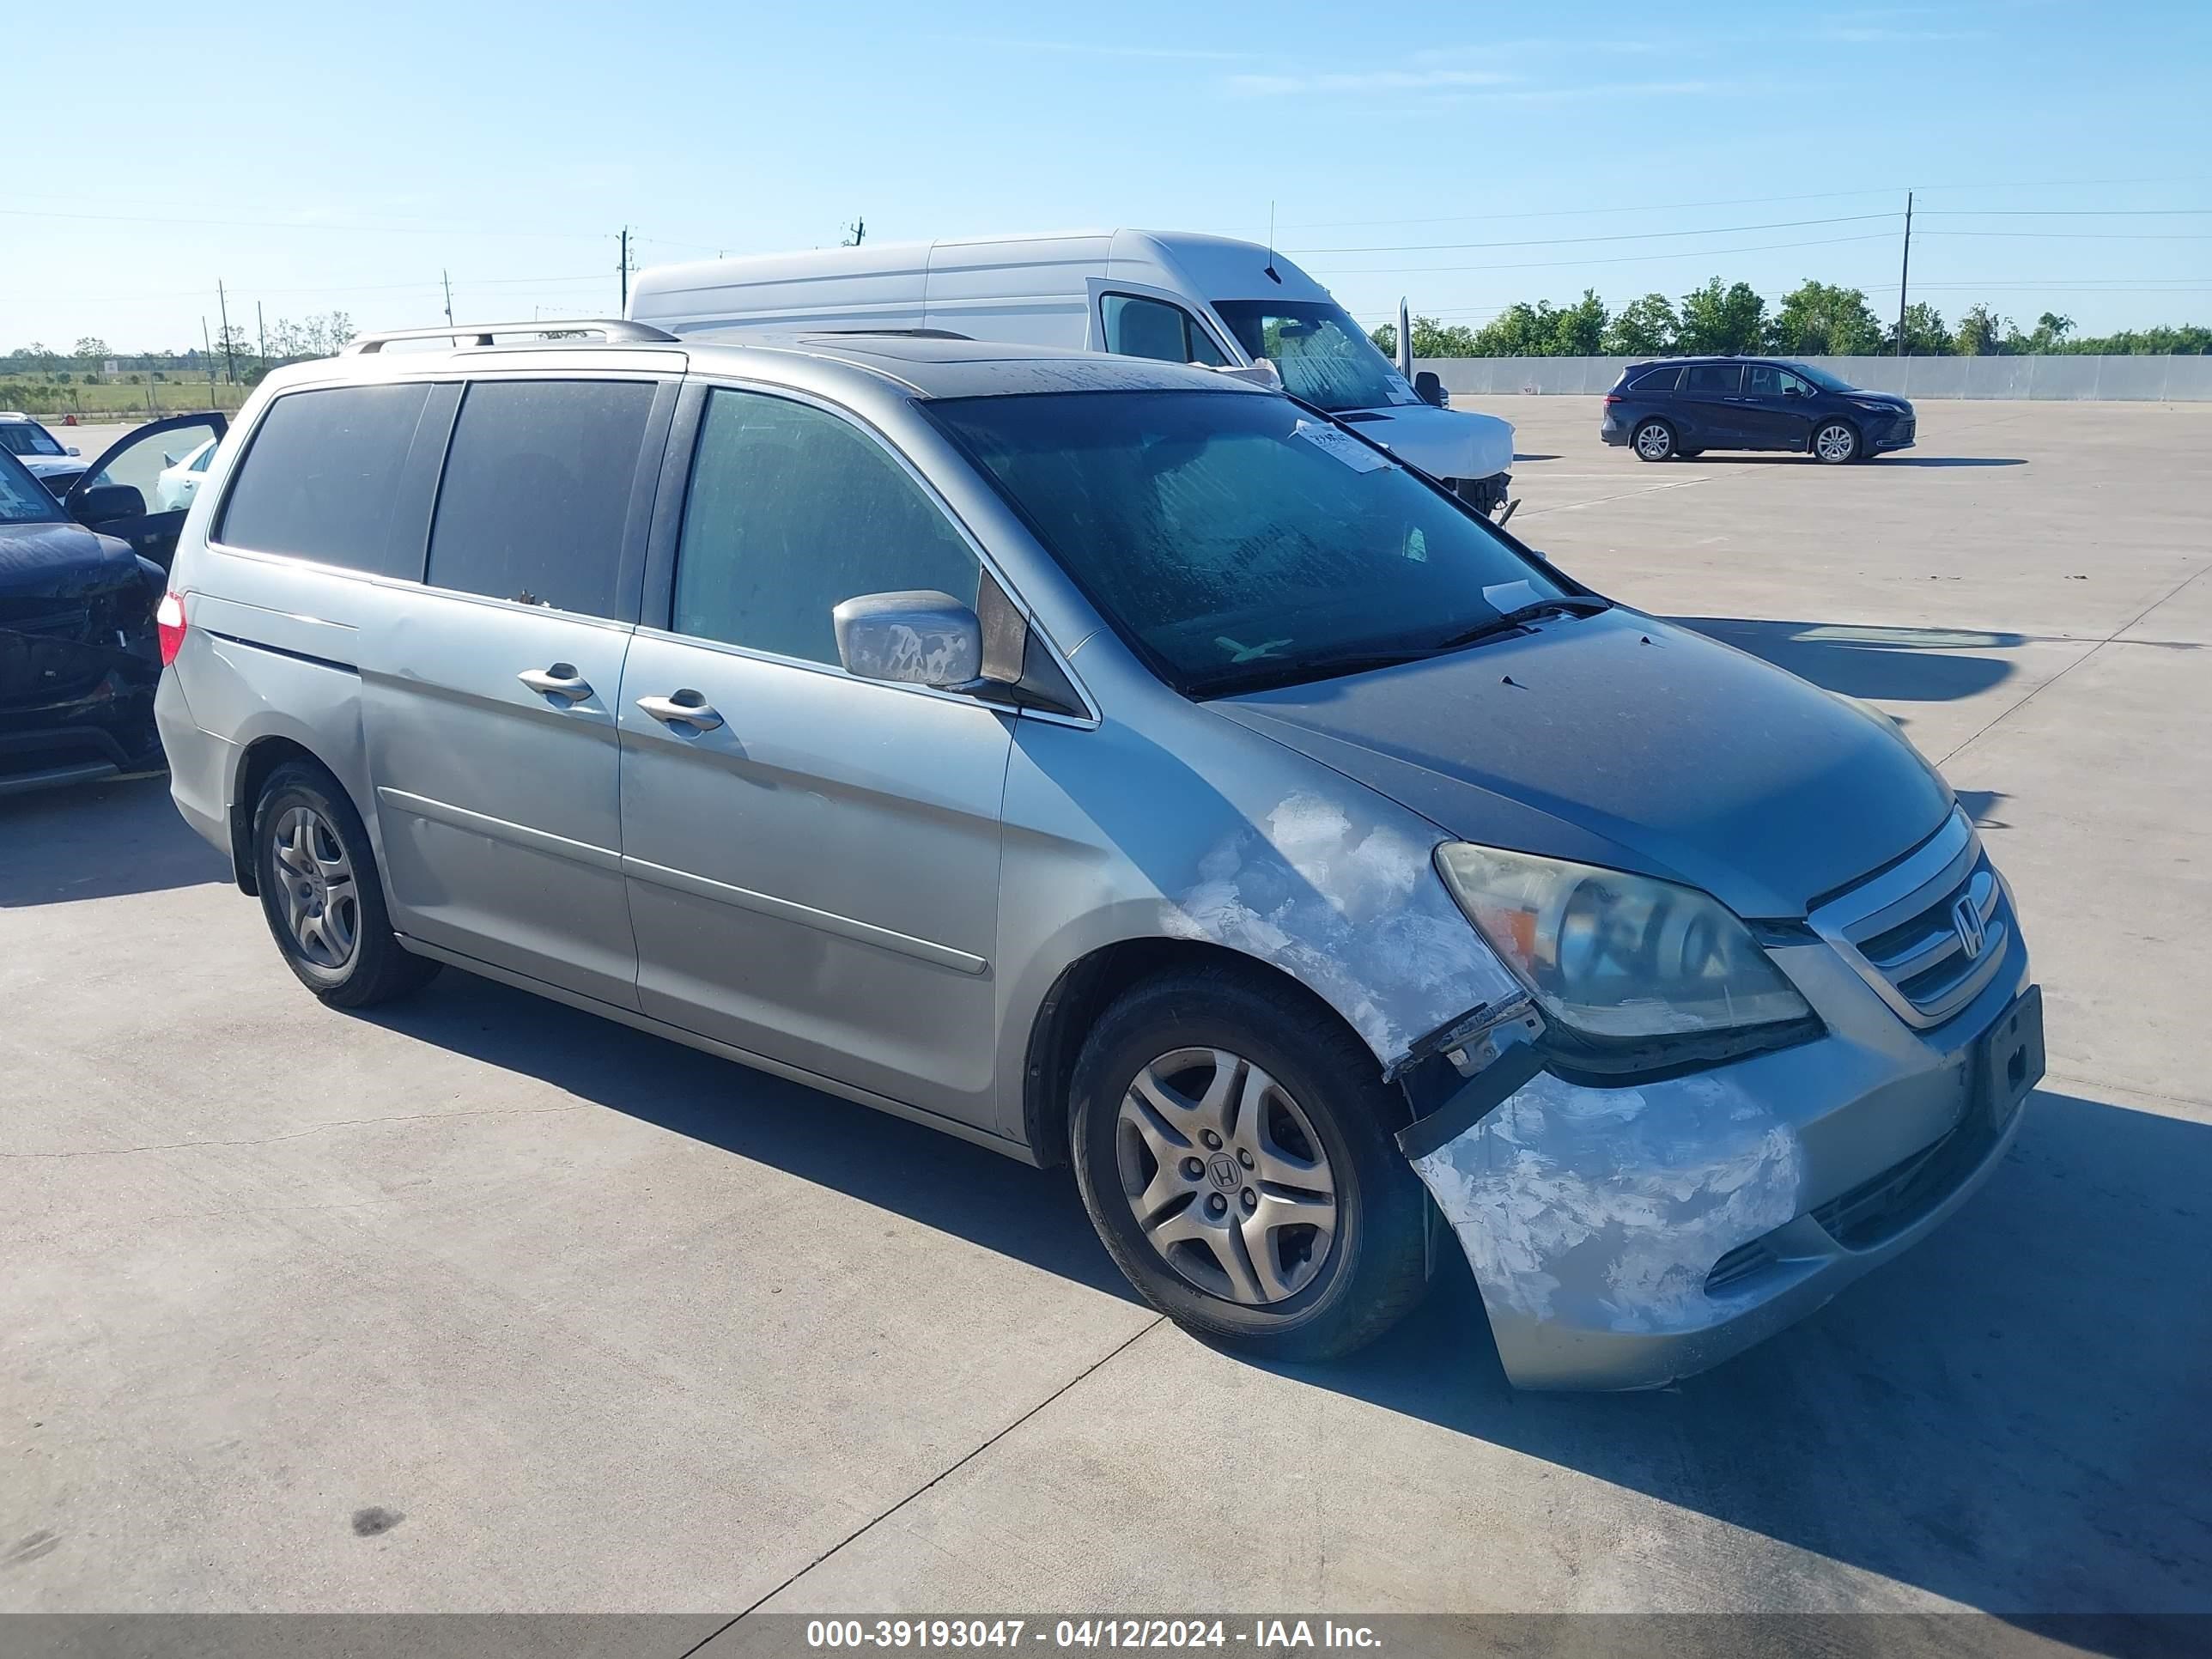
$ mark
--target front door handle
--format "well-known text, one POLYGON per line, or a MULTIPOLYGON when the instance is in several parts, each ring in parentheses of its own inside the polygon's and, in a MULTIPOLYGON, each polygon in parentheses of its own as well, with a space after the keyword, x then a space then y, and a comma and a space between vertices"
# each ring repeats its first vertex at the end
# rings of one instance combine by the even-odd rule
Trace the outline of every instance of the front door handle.
POLYGON ((573 703, 592 696, 592 688, 571 664, 558 661, 548 668, 523 671, 516 676, 521 683, 532 690, 573 703))
POLYGON ((669 697, 646 696, 636 699, 636 706, 656 720, 671 726, 685 725, 702 732, 723 726, 723 720, 698 691, 688 688, 680 690, 669 697))

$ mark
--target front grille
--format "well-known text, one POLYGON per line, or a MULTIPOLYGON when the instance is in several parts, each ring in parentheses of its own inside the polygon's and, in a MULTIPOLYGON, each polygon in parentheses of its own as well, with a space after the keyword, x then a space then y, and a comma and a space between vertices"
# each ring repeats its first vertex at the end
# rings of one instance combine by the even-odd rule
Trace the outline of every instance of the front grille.
POLYGON ((2008 895, 1964 815, 1955 811, 1941 831, 1904 861, 1814 910, 1807 920, 1910 1024, 1931 1028, 1960 1012, 1993 978, 2008 954, 2014 929, 2008 895))
POLYGON ((1908 416, 1896 425, 1892 434, 1894 441, 1899 443, 1909 443, 1916 439, 1917 419, 1908 416))

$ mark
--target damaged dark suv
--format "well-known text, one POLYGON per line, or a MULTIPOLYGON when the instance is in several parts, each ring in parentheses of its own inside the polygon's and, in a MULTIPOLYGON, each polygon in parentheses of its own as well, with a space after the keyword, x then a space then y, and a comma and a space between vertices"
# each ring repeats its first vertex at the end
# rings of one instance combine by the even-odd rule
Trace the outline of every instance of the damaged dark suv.
POLYGON ((161 750, 153 720, 153 696, 161 666, 154 617, 162 572, 122 541, 70 522, 59 501, 11 454, 0 452, 0 794, 161 768, 161 750))

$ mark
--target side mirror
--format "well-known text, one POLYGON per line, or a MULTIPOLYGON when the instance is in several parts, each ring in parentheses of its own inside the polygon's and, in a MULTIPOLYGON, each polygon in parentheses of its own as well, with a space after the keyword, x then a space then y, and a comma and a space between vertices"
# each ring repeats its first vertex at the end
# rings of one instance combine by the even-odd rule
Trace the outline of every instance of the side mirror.
POLYGON ((1441 408, 1447 406, 1448 397, 1438 376, 1435 372, 1424 370, 1417 373, 1414 381, 1415 392, 1421 401, 1433 407, 1441 408))
POLYGON ((64 453, 67 456, 76 457, 81 455, 81 449, 75 446, 65 447, 64 453))
POLYGON ((130 485, 107 484, 89 487, 76 492, 69 502, 72 516, 88 527, 144 515, 148 510, 143 495, 137 488, 130 485))
POLYGON ((948 688, 967 685, 981 678, 982 631, 975 611, 939 590, 916 590, 860 595, 842 601, 833 609, 833 623, 841 662, 848 672, 861 678, 948 688))

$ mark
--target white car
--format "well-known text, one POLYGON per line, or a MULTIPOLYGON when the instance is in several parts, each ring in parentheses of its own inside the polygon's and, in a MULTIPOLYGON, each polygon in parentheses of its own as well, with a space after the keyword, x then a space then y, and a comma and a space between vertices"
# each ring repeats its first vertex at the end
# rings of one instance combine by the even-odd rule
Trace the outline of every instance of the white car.
POLYGON ((165 466, 156 477, 156 512, 187 508, 193 500, 220 440, 212 436, 186 453, 181 460, 164 453, 165 466))
POLYGON ((21 411, 0 410, 0 449, 14 454, 58 500, 79 479, 84 469, 77 447, 63 445, 43 424, 21 411))

